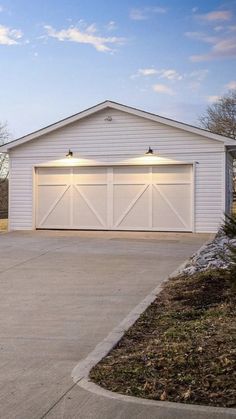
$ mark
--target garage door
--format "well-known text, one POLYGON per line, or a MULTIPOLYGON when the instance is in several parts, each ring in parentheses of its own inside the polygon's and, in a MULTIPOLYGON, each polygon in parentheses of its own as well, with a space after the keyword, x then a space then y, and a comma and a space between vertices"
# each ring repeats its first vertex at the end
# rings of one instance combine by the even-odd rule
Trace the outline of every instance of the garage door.
POLYGON ((44 229, 56 228, 63 229, 89 229, 122 230, 181 231, 192 231, 192 165, 164 165, 162 166, 133 166, 99 167, 47 168, 38 168, 36 174, 37 181, 36 202, 36 227, 44 229))

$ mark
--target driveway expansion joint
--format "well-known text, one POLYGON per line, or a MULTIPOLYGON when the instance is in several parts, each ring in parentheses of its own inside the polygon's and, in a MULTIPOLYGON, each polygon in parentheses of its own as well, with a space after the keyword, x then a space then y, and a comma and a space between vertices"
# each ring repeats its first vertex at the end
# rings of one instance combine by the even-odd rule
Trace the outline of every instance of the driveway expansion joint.
POLYGON ((40 418, 41 419, 45 419, 52 411, 64 398, 64 397, 68 395, 82 379, 82 378, 76 382, 65 391, 53 404, 40 418))
POLYGON ((68 246, 66 245, 62 246, 61 246, 54 249, 49 249, 46 251, 30 258, 22 261, 16 264, 11 266, 8 268, 4 270, 0 271, 0 275, 5 273, 11 270, 19 267, 25 264, 34 260, 36 260, 47 254, 55 250, 57 250, 61 249, 68 246))

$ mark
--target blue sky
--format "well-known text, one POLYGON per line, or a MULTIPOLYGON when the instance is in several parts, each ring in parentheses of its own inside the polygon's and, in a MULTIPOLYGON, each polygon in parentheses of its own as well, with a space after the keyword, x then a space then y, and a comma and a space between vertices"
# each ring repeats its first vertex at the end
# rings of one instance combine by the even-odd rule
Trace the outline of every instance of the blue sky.
POLYGON ((42 127, 107 99, 116 101, 185 122, 196 124, 199 116, 207 105, 232 88, 236 88, 236 1, 202 0, 198 1, 188 0, 147 1, 77 0, 64 1, 44 0, 39 1, 17 0, 0 0, 0 122, 6 121, 14 138, 42 127))

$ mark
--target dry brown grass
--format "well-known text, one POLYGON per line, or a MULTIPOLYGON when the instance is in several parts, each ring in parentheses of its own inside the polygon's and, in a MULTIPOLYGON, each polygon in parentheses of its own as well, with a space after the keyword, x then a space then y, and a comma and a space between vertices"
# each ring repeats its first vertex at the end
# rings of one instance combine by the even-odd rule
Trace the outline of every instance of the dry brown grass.
POLYGON ((6 219, 0 219, 0 231, 3 230, 7 230, 8 226, 8 220, 6 219))
POLYGON ((236 406, 236 313, 235 309, 236 297, 236 292, 232 285, 231 275, 225 271, 210 271, 191 276, 182 276, 169 281, 162 292, 124 336, 115 348, 96 366, 91 371, 90 378, 94 381, 107 389, 128 395, 157 400, 228 407, 236 406))
POLYGON ((233 205, 232 211, 235 216, 236 214, 236 200, 235 202, 234 200, 233 205))

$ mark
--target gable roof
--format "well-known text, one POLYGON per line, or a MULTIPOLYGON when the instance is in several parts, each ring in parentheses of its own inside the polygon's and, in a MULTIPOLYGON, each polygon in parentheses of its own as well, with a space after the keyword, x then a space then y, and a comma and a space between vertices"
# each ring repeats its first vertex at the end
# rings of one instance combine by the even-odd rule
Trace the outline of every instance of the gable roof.
POLYGON ((180 122, 167 118, 129 106, 117 103, 112 101, 107 100, 62 120, 31 133, 5 144, 0 147, 0 152, 6 152, 11 149, 25 143, 35 139, 39 138, 44 135, 48 134, 61 128, 78 121, 84 118, 92 115, 104 109, 109 108, 118 110, 134 115, 154 121, 165 125, 183 130, 192 133, 199 135, 206 138, 222 142, 226 145, 236 145, 236 141, 224 136, 217 134, 211 132, 185 123, 180 122))

